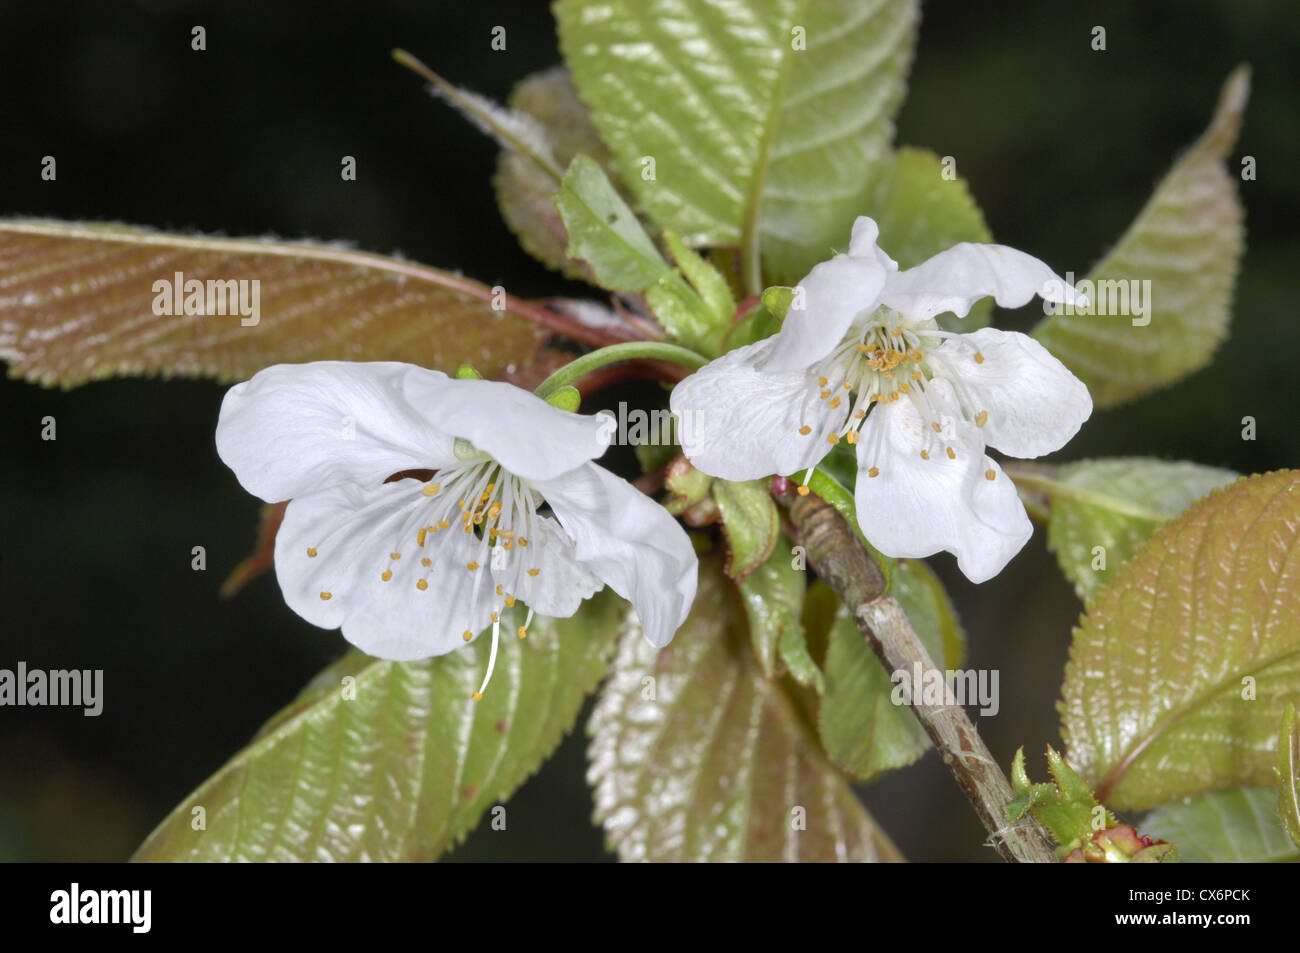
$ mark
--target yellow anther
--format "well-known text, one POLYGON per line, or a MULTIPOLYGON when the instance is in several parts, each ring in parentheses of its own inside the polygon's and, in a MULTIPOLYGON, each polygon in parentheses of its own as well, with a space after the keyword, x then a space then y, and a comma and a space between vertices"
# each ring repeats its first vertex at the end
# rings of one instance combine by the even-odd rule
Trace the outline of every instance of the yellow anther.
POLYGON ((921 371, 917 370, 912 373, 911 377, 913 380, 920 381, 923 377, 921 371))
POLYGON ((985 478, 990 481, 996 480, 996 471, 990 468, 985 471, 985 478))
POLYGON ((516 603, 516 598, 512 595, 507 595, 505 598, 505 607, 513 607, 516 603))
POLYGON ((493 612, 490 617, 492 622, 495 623, 499 622, 499 616, 497 612, 493 612))
POLYGON ((868 477, 873 478, 878 477, 880 472, 878 467, 872 466, 868 471, 868 477))
POLYGON ((838 396, 829 402, 829 407, 836 408, 841 405, 841 400, 838 396))
POLYGON ((810 492, 810 487, 806 485, 800 485, 797 489, 798 495, 803 496, 807 496, 810 492))
POLYGON ((495 490, 495 483, 489 483, 486 488, 485 492, 489 494, 495 490))
POLYGON ((322 601, 329 601, 332 597, 332 593, 325 591, 320 592, 320 597, 322 601))
POLYGON ((820 396, 821 399, 825 399, 829 398, 832 393, 833 392, 829 389, 821 391, 820 396))
POLYGON ((419 579, 416 584, 417 588, 422 591, 427 590, 428 584, 425 579, 419 579))
POLYGON ((540 568, 535 568, 527 570, 527 571, 530 576, 537 576, 540 572, 540 568))
POLYGON ((307 556, 310 558, 315 558, 317 555, 317 549, 313 547, 309 547, 307 550, 307 556))
POLYGON ((401 559, 401 554, 395 552, 390 554, 390 559, 395 561, 401 559))
POLYGON ((870 346, 864 343, 857 344, 857 349, 862 352, 866 352, 870 350, 870 346))
POLYGON ((450 527, 450 522, 445 519, 438 521, 438 526, 444 529, 450 527))
POLYGON ((852 391, 852 383, 845 381, 842 386, 847 391, 852 391))
POLYGON ((825 377, 819 377, 819 387, 826 387, 828 383, 828 379, 825 377))
POLYGON ((948 445, 945 449, 949 459, 955 459, 956 455, 952 447, 948 445))
POLYGON ((839 437, 836 433, 828 434, 828 442, 832 445, 837 445, 839 441, 839 437))
POLYGON ((432 563, 431 559, 428 557, 423 557, 421 560, 422 565, 426 567, 431 567, 432 563))
POLYGON ((385 570, 381 575, 381 579, 384 581, 388 581, 392 579, 392 574, 391 570, 385 570))
POLYGON ((853 415, 855 419, 863 419, 866 415, 866 411, 860 409, 855 411, 853 415))
POLYGON ((518 539, 518 543, 521 547, 525 547, 528 545, 528 541, 525 538, 521 537, 518 539))
POLYGON ((974 359, 977 364, 982 364, 984 361, 984 356, 980 353, 977 352, 974 356, 974 359))
POLYGON ((929 455, 927 450, 920 450, 920 455, 922 459, 926 460, 930 459, 929 455))
POLYGON ((899 385, 898 391, 903 394, 907 394, 910 389, 908 384, 904 382, 899 385))
POLYGON ((465 642, 470 642, 473 637, 473 633, 469 630, 464 630, 462 637, 465 642))
POLYGON ((799 433, 802 435, 807 435, 811 432, 811 428, 809 425, 805 425, 799 428, 799 433))
POLYGON ((496 587, 496 595, 501 596, 503 593, 503 587, 500 583, 496 587))
POLYGON ((427 528, 421 528, 417 534, 417 544, 422 548, 425 544, 427 532, 427 528))
POLYGON ((988 417, 987 411, 982 410, 975 416, 974 420, 977 427, 982 427, 986 424, 988 417))
POLYGON ((431 484, 423 487, 422 494, 427 497, 435 496, 440 490, 440 484, 431 484))
POLYGON ((466 564, 469 571, 475 571, 480 567, 478 561, 472 561, 466 564))
POLYGON ((524 626, 520 626, 517 632, 519 639, 525 639, 527 635, 526 630, 524 626))
POLYGON ((932 422, 931 425, 932 428, 936 433, 941 432, 941 428, 938 422, 932 422))
POLYGON ((473 701, 476 702, 481 701, 482 697, 482 693, 476 692, 471 695, 473 701))
POLYGON ((858 435, 857 431, 850 430, 846 435, 847 442, 851 445, 858 443, 858 435))

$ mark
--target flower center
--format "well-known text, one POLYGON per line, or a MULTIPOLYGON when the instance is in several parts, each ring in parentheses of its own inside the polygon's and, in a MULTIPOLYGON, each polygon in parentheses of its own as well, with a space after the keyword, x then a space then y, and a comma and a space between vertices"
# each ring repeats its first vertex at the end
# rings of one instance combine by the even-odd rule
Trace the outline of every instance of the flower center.
MULTIPOLYGON (((922 459, 956 459, 956 420, 927 395, 927 384, 938 376, 953 384, 959 403, 958 412, 981 428, 986 422, 987 411, 970 408, 960 383, 942 361, 931 360, 936 349, 944 341, 961 335, 941 330, 934 319, 912 319, 883 306, 864 320, 855 321, 839 345, 809 370, 819 384, 818 398, 834 411, 847 404, 843 424, 826 437, 832 447, 844 439, 849 445, 858 444, 860 431, 874 404, 894 403, 904 397, 911 399, 926 425, 918 450, 922 459)), ((881 468, 874 462, 882 448, 875 447, 866 455, 874 461, 866 468, 869 479, 878 476, 881 468)), ((806 496, 813 467, 809 467, 797 492, 806 496)), ((800 435, 808 436, 813 428, 801 420, 800 435)), ((971 358, 982 364, 984 357, 971 349, 971 358)))

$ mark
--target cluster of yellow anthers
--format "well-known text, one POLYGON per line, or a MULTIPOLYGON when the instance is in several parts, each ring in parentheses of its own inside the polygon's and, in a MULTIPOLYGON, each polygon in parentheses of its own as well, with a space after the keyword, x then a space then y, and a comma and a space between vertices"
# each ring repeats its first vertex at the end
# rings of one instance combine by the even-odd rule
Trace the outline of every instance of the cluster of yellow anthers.
MULTIPOLYGON (((835 446, 843 439, 850 445, 858 444, 860 430, 873 404, 897 402, 903 396, 911 394, 927 417, 935 434, 942 434, 943 430, 925 393, 925 384, 931 375, 924 350, 955 334, 940 331, 932 320, 916 325, 898 321, 898 315, 888 315, 884 319, 871 322, 865 329, 851 330, 843 342, 813 369, 818 374, 819 398, 833 411, 843 404, 846 395, 852 396, 854 403, 841 429, 826 436, 829 444, 835 446)), ((801 496, 810 493, 808 482, 815 468, 810 466, 797 490, 801 496)), ((981 410, 972 418, 977 427, 983 427, 987 421, 987 411, 981 410)), ((866 470, 869 478, 879 477, 879 467, 873 465, 866 470)), ((813 431, 807 423, 800 425, 799 434, 806 437, 813 431)), ((944 451, 951 460, 957 455, 950 444, 944 443, 944 451)), ((921 458, 929 461, 931 452, 924 445, 920 451, 921 458)), ((976 351, 972 358, 981 365, 986 358, 976 351)), ((986 479, 994 480, 997 474, 991 469, 985 472, 986 479)))
MULTIPOLYGON (((381 582, 390 583, 403 558, 400 540, 414 538, 417 550, 424 550, 431 535, 457 528, 478 541, 478 550, 464 566, 465 571, 477 573, 486 566, 490 568, 475 578, 475 598, 482 580, 494 576, 506 580, 495 585, 496 605, 490 616, 493 627, 493 653, 494 657, 502 610, 514 607, 523 572, 533 578, 541 573, 540 567, 525 567, 519 554, 530 546, 527 532, 532 535, 537 501, 532 491, 488 460, 454 464, 439 472, 440 482, 423 484, 419 494, 431 501, 431 505, 418 511, 414 523, 408 523, 398 534, 399 541, 380 574, 381 582)), ((434 560, 430 555, 420 555, 418 561, 422 571, 414 584, 419 591, 427 591, 434 560)), ((530 608, 526 620, 516 629, 519 639, 525 638, 534 613, 530 608)), ((465 642, 473 640, 475 631, 467 627, 462 635, 465 642)), ((318 546, 307 548, 308 559, 318 556, 318 546)), ((321 600, 333 599, 331 591, 320 591, 321 600)), ((479 701, 481 689, 472 696, 479 701)))

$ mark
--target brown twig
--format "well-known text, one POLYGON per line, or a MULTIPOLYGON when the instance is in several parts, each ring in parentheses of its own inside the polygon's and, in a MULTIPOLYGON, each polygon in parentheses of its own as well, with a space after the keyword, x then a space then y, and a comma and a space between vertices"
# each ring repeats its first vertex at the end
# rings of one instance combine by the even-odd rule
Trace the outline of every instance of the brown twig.
MULTIPOLYGON (((812 494, 790 498, 790 515, 811 563, 851 610, 858 627, 888 671, 912 671, 919 662, 927 683, 936 667, 897 600, 888 594, 883 573, 842 517, 831 505, 812 494)), ((914 691, 911 706, 989 833, 993 845, 1007 862, 1055 862, 1055 856, 1043 830, 1031 819, 1009 825, 1004 809, 1014 796, 1011 786, 962 708, 952 700, 942 704, 927 704, 914 691)))

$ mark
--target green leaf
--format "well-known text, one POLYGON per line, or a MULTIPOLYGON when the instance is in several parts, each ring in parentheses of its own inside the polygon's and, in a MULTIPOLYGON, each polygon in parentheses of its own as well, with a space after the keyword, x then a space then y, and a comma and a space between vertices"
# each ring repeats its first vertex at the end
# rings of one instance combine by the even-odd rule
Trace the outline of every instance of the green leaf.
POLYGON ((524 642, 511 636, 502 647, 493 681, 479 703, 470 700, 486 668, 489 638, 480 638, 466 648, 438 658, 412 663, 385 662, 354 652, 319 676, 297 701, 273 719, 253 741, 177 807, 140 848, 135 859, 148 861, 317 860, 431 861, 463 839, 488 807, 508 797, 546 758, 575 721, 583 701, 604 674, 620 625, 623 603, 607 592, 598 595, 571 619, 535 618, 524 642), (192 828, 197 807, 205 809, 206 831, 192 828))
MULTIPOLYGON (((863 781, 916 761, 931 746, 927 734, 906 702, 894 700, 895 683, 859 630, 847 608, 840 606, 831 628, 824 667, 826 687, 818 717, 818 726, 824 748, 837 765, 863 781)), ((922 561, 906 559, 895 562, 891 576, 891 591, 903 607, 931 657, 940 669, 952 669, 959 665, 965 645, 955 613, 940 582, 922 561)))
POLYGON ((48 385, 70 386, 115 375, 207 376, 225 381, 242 379, 273 363, 324 360, 374 361, 398 360, 449 371, 468 358, 488 377, 531 360, 548 332, 529 322, 557 317, 530 303, 504 295, 505 310, 493 309, 494 291, 478 282, 415 263, 329 245, 169 234, 129 226, 33 220, 0 220, 0 358, 10 363, 10 374, 48 385), (253 288, 258 288, 258 320, 238 314, 155 314, 156 298, 173 299, 153 289, 156 281, 171 283, 179 272, 185 281, 258 281, 245 286, 249 305, 253 288))
MULTIPOLYGON (((776 677, 778 650, 793 629, 802 641, 802 614, 806 581, 804 571, 795 567, 790 554, 790 540, 781 533, 769 558, 739 582, 739 588, 746 612, 754 654, 765 677, 770 679, 776 677)), ((806 681, 801 670, 796 680, 806 681)))
MULTIPOLYGON (((512 149, 503 149, 499 155, 494 184, 502 217, 525 249, 544 264, 573 278, 594 281, 586 265, 569 257, 566 252, 567 234, 554 200, 560 183, 528 156, 512 149)), ((585 154, 607 169, 610 157, 589 119, 587 109, 580 101, 567 70, 560 66, 525 77, 513 90, 508 104, 513 110, 531 117, 543 131, 551 154, 563 169, 579 154, 585 154)))
POLYGON ((1272 783, 1278 724, 1287 702, 1300 696, 1300 591, 1293 582, 1300 570, 1300 470, 1245 477, 1225 490, 1216 490, 1156 532, 1108 585, 1096 591, 1073 638, 1060 707, 1069 761, 1096 791, 1100 800, 1121 809, 1140 809, 1209 790, 1272 783))
POLYGON ((563 0, 555 6, 562 52, 593 121, 614 154, 616 167, 651 220, 680 234, 688 245, 740 245, 746 293, 761 292, 760 258, 771 283, 795 281, 836 246, 843 246, 889 155, 893 115, 900 103, 915 36, 917 9, 915 2, 837 0, 563 0))
MULTIPOLYGON (((596 282, 611 291, 646 292, 646 301, 662 325, 686 346, 710 354, 717 354, 731 315, 719 322, 700 295, 688 285, 679 272, 665 261, 633 212, 623 200, 598 164, 587 156, 579 155, 572 161, 554 200, 569 237, 567 255, 586 262, 596 282)), ((692 270, 701 275, 711 297, 716 300, 717 291, 702 274, 710 267, 702 261, 689 263, 692 270)))
POLYGON ((1180 858, 1186 863, 1300 862, 1300 849, 1288 837, 1277 816, 1275 791, 1270 788, 1246 788, 1211 792, 1156 808, 1145 817, 1142 827, 1145 833, 1177 844, 1180 858))
POLYGON ((1044 825, 1067 851, 1098 831, 1117 826, 1118 821, 1113 814, 1099 805, 1089 788, 1053 747, 1047 746, 1047 757, 1053 782, 1030 784, 1025 766, 1023 747, 1017 750, 1012 767, 1012 782, 1017 798, 1007 805, 1008 820, 1017 822, 1028 810, 1044 825))
MULTIPOLYGON (((860 213, 870 215, 878 222, 882 247, 904 269, 915 266, 960 242, 989 243, 992 236, 966 182, 947 171, 940 157, 927 150, 909 147, 899 149, 885 176, 878 185, 869 203, 860 213)), ((945 330, 961 333, 973 331, 989 324, 993 299, 985 298, 976 303, 964 319, 947 312, 936 317, 945 330)))
POLYGON ((582 154, 572 160, 554 200, 568 235, 567 253, 572 258, 587 261, 599 285, 610 290, 639 293, 672 271, 635 215, 614 188, 598 163, 582 154))
POLYGON ((1249 92, 1249 70, 1241 66, 1228 77, 1208 130, 1178 161, 1113 250, 1090 273, 1092 309, 1100 307, 1100 294, 1126 293, 1130 282, 1149 282, 1149 293, 1143 296, 1145 315, 1059 314, 1044 319, 1033 334, 1087 385, 1097 408, 1114 407, 1169 385, 1205 366, 1227 333, 1234 283, 1244 245, 1243 212, 1236 190, 1237 170, 1225 168, 1224 161, 1235 143, 1249 92), (1124 283, 1101 286, 1097 282, 1124 283))
MULTIPOLYGON (((720 340, 729 328, 736 309, 736 303, 725 278, 711 263, 685 245, 673 231, 667 230, 664 234, 665 242, 674 261, 699 295, 716 329, 716 337, 720 340)), ((713 353, 719 353, 715 345, 713 353)))
POLYGON ((726 566, 727 573, 735 580, 743 579, 766 561, 773 553, 780 531, 780 519, 778 510, 769 491, 766 479, 741 482, 717 480, 712 483, 712 495, 718 506, 728 543, 729 555, 726 566))
POLYGON ((1284 713, 1279 739, 1277 759, 1275 769, 1278 786, 1278 811, 1284 826, 1294 844, 1300 847, 1300 727, 1297 722, 1296 706, 1289 702, 1284 713))
POLYGON ((699 591, 690 617, 669 647, 655 651, 635 631, 624 636, 613 675, 604 687, 588 728, 592 735, 588 778, 593 786, 596 812, 610 845, 624 861, 872 861, 901 859, 896 849, 863 808, 842 774, 825 758, 805 716, 800 698, 787 680, 769 681, 755 660, 743 610, 717 559, 704 559, 700 567, 699 591))
POLYGON ((1081 599, 1109 580, 1155 531, 1197 499, 1238 479, 1236 472, 1197 464, 1138 457, 1089 460, 1062 466, 1050 474, 1017 470, 1013 475, 1017 486, 1045 495, 1050 501, 1047 542, 1081 599))

